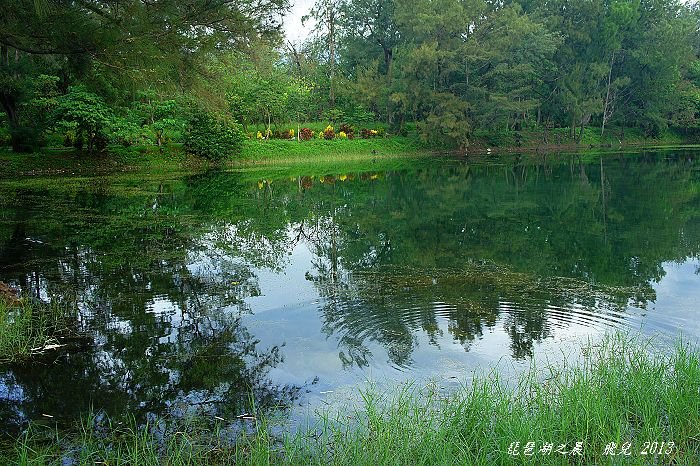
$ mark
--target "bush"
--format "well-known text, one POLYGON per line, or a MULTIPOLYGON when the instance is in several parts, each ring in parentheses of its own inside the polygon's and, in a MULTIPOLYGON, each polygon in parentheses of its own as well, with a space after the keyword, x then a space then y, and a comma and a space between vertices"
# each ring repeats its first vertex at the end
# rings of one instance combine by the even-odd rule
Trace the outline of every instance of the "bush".
POLYGON ((341 121, 345 118, 345 114, 342 110, 334 108, 335 109, 329 109, 329 110, 325 112, 323 116, 328 120, 334 123, 341 121))
POLYGON ((285 130, 283 131, 277 130, 273 133, 273 137, 277 139, 291 139, 293 136, 293 129, 292 132, 285 130))
POLYGON ((75 147, 75 145, 76 135, 74 131, 68 130, 64 132, 63 142, 63 146, 66 147, 75 147))
POLYGON ((327 140, 331 140, 335 138, 335 133, 334 128, 330 125, 328 125, 323 132, 323 138, 327 140))
POLYGON ((314 132, 310 129, 305 127, 300 130, 299 135, 299 139, 303 141, 307 141, 313 138, 314 134, 314 132))
POLYGON ((224 122, 205 112, 197 111, 190 118, 185 136, 185 149, 192 154, 214 161, 218 161, 239 154, 242 149, 242 143, 245 137, 241 125, 231 122, 224 122))
POLYGON ((352 125, 345 123, 341 125, 339 130, 341 133, 345 133, 349 139, 352 139, 354 136, 355 129, 352 125))
POLYGON ((4 146, 9 145, 10 145, 11 141, 11 135, 9 130, 9 126, 7 126, 7 122, 0 118, 0 145, 4 146))
POLYGON ((29 125, 22 125, 10 129, 10 138, 14 152, 34 152, 44 145, 44 140, 42 132, 40 128, 29 125))
POLYGON ((378 136, 379 132, 376 130, 371 129, 363 128, 360 132, 362 138, 365 139, 373 138, 378 136))
POLYGON ((354 124, 359 125, 370 124, 377 120, 377 115, 373 112, 366 110, 363 106, 359 105, 353 108, 350 113, 346 113, 346 120, 354 124))
POLYGON ((114 118, 110 130, 111 142, 127 147, 145 142, 146 139, 144 135, 144 131, 138 126, 122 118, 114 118))
POLYGON ((103 150, 107 146, 109 130, 115 119, 112 109, 108 107, 102 98, 88 91, 83 86, 77 86, 70 89, 69 93, 59 98, 58 103, 52 115, 56 125, 60 129, 75 130, 76 134, 74 145, 80 149, 87 143, 87 148, 90 153, 103 150))

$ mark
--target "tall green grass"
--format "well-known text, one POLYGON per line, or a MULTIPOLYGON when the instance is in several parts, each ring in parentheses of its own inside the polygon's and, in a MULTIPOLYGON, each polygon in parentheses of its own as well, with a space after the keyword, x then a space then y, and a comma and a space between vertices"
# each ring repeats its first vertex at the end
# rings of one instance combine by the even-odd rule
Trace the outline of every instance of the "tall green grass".
POLYGON ((222 443, 215 426, 205 435, 182 432, 162 438, 153 429, 117 428, 104 435, 84 425, 76 436, 42 444, 29 434, 22 437, 6 455, 7 461, 23 464, 57 464, 69 458, 80 464, 317 464, 362 465, 466 464, 471 465, 512 464, 613 464, 636 465, 657 464, 700 465, 700 360, 697 350, 679 342, 672 351, 651 351, 651 343, 617 335, 606 338, 602 343, 584 345, 577 361, 542 367, 533 364, 516 382, 502 379, 496 371, 479 377, 459 391, 445 396, 436 386, 421 387, 410 385, 384 391, 371 389, 361 392, 361 402, 320 415, 318 424, 300 433, 274 437, 265 423, 258 423, 257 434, 243 434, 235 444, 222 443), (530 441, 534 446, 531 456, 523 454, 530 441), (662 441, 665 445, 661 454, 651 454, 662 441), (547 444, 552 444, 551 453, 539 451, 547 444), (580 441, 580 455, 570 453, 580 441), (614 456, 604 454, 615 443, 614 456), (629 456, 623 453, 623 445, 628 444, 629 456))
POLYGON ((58 337, 67 333, 70 322, 69 310, 65 305, 55 301, 47 304, 34 302, 25 299, 12 302, 0 298, 0 363, 16 362, 28 359, 37 354, 46 346, 59 343, 58 337))

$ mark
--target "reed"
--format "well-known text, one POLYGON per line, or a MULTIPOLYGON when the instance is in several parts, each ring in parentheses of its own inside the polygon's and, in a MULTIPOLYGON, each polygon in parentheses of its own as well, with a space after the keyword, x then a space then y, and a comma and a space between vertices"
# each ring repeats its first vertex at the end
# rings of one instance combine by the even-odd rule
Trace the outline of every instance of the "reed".
POLYGON ((0 298, 0 363, 19 362, 43 353, 47 350, 59 345, 59 337, 67 335, 71 320, 69 308, 65 304, 54 301, 50 303, 41 303, 25 298, 11 301, 0 298))

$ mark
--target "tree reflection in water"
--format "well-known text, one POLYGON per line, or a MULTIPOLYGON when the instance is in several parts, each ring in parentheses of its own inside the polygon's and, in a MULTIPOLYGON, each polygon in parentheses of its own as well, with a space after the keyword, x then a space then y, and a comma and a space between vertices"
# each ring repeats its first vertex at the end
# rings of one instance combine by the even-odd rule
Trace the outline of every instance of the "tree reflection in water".
MULTIPOLYGON (((551 337, 556 329, 582 323, 591 326, 624 324, 629 303, 642 307, 655 299, 654 285, 664 276, 663 264, 700 256, 700 186, 694 154, 674 153, 587 161, 575 156, 513 158, 489 163, 443 162, 437 168, 421 163, 405 170, 314 177, 306 173, 274 178, 245 173, 216 172, 169 180, 127 176, 99 178, 97 183, 35 181, 30 188, 0 182, 0 278, 43 296, 69 289, 77 296, 81 325, 96 338, 93 350, 64 355, 49 364, 6 368, 1 377, 2 413, 15 424, 43 413, 71 415, 95 406, 111 412, 180 413, 194 409, 228 418, 246 411, 250 393, 259 406, 289 406, 299 395, 301 387, 274 383, 268 372, 283 363, 282 347, 263 348, 244 324, 252 298, 261 294, 260 271, 283 278, 298 250, 312 257, 304 278, 316 292, 323 333, 310 338, 335 336, 343 367, 366 367, 373 360, 372 347, 382 346, 393 366, 409 368, 422 340, 437 347, 449 339, 469 350, 486 332, 501 328, 510 340, 510 356, 518 360, 532 356, 534 343, 551 337)), ((285 348, 292 357, 304 348, 285 348)))

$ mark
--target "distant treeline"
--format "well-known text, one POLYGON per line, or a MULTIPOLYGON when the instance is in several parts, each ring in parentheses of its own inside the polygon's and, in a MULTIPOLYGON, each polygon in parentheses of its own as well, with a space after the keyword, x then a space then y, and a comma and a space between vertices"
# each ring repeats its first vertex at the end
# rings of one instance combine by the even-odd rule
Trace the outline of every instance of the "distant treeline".
POLYGON ((277 126, 288 132, 292 122, 324 121, 362 128, 381 121, 391 135, 414 131, 427 143, 445 147, 465 146, 479 134, 539 130, 545 139, 549 130, 567 127, 570 140, 579 141, 587 127, 597 128, 602 136, 612 127, 617 137, 624 138, 624 128, 634 128, 649 137, 657 137, 670 127, 692 136, 700 127, 700 10, 695 3, 676 0, 336 0, 319 0, 305 15, 314 31, 304 43, 293 43, 282 36, 280 18, 293 12, 287 0, 92 1, 19 0, 5 3, 0 24, 0 102, 5 115, 0 122, 0 140, 17 151, 31 151, 43 145, 65 144, 94 152, 111 144, 160 146, 172 141, 184 142, 188 150, 214 159, 236 153, 244 137, 254 138, 259 128, 277 126))

